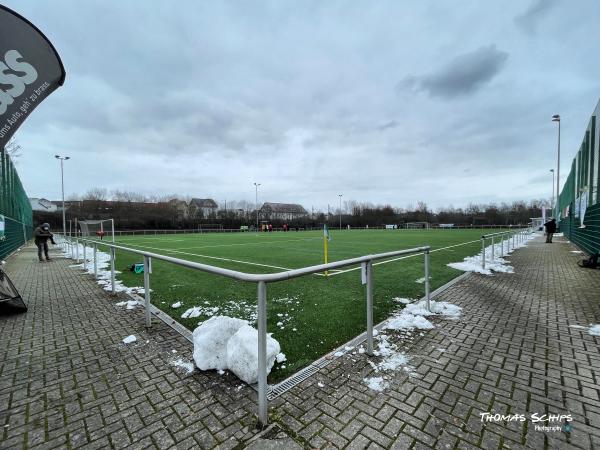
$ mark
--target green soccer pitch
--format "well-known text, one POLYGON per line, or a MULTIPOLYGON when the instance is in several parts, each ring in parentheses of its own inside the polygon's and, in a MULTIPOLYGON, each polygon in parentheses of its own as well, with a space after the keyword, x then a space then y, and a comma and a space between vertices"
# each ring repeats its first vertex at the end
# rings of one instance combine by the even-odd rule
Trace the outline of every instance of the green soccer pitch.
MULTIPOLYGON (((360 269, 352 268, 330 272, 330 276, 312 275, 267 285, 268 330, 281 345, 288 361, 274 366, 269 377, 270 382, 279 381, 366 330, 366 288, 361 283, 360 269)), ((268 273, 323 263, 323 231, 291 232, 258 233, 254 232, 123 236, 117 238, 118 245, 245 272, 268 273)), ((213 315, 224 315, 246 319, 256 326, 256 284, 237 281, 154 260, 151 277, 152 303, 191 330, 213 315), (199 307, 199 317, 182 318, 182 314, 191 307, 199 307), (183 306, 171 308, 177 301, 183 306)), ((430 270, 432 291, 459 275, 460 271, 447 267, 448 263, 462 261, 464 257, 477 254, 480 250, 482 229, 447 230, 332 230, 329 246, 329 262, 376 253, 412 248, 427 245, 431 245, 430 270)), ((420 254, 393 262, 374 264, 374 323, 382 321, 401 306, 393 297, 421 298, 424 294, 424 256, 420 254)), ((117 250, 116 269, 123 272, 117 276, 127 287, 143 286, 143 275, 130 272, 128 267, 143 260, 140 256, 117 250)), ((486 229, 485 234, 497 231, 486 229)))

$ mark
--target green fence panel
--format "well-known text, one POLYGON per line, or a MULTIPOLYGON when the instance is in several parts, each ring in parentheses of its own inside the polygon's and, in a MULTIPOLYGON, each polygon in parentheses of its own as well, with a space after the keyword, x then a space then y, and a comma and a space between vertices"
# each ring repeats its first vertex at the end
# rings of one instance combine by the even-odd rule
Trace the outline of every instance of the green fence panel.
POLYGON ((32 237, 33 226, 31 204, 19 178, 16 168, 9 155, 0 149, 0 259, 14 251, 32 237))
POLYGON ((560 230, 572 242, 588 253, 592 254, 600 251, 600 145, 598 141, 597 118, 600 113, 600 100, 591 117, 583 136, 582 143, 572 162, 570 171, 565 181, 559 197, 560 218, 560 230), (576 215, 577 206, 585 207, 582 200, 586 199, 587 194, 587 208, 585 212, 583 226, 580 217, 576 215))

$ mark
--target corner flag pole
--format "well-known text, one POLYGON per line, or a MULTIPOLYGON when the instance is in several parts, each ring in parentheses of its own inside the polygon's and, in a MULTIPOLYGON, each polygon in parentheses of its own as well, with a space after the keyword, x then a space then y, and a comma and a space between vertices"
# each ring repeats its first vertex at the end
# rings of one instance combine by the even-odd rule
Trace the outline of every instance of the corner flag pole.
MULTIPOLYGON (((328 262, 328 248, 329 234, 328 229, 326 224, 324 224, 323 240, 324 252, 324 263, 327 264, 328 262)), ((328 272, 326 269, 325 274, 325 276, 328 276, 328 272)))

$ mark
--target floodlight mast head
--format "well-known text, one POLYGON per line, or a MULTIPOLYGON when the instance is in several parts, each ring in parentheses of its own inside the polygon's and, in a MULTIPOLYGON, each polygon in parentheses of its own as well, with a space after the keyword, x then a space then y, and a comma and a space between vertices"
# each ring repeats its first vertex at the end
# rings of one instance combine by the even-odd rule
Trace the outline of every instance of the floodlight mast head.
POLYGON ((552 116, 552 121, 556 122, 560 122, 561 118, 560 120, 560 115, 556 114, 552 116))

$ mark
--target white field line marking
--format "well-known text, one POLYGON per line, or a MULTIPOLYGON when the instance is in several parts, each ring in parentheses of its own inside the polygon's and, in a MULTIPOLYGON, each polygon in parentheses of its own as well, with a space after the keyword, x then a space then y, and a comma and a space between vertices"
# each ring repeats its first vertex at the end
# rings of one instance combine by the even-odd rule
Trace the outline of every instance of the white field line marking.
MULTIPOLYGON (((316 240, 321 238, 316 237, 314 238, 297 239, 285 240, 280 240, 268 242, 255 242, 243 243, 225 244, 221 244, 198 246, 191 246, 185 248, 189 249, 217 248, 220 247, 245 246, 256 245, 262 245, 277 244, 287 242, 300 242, 316 240)), ((184 242, 188 240, 165 240, 162 242, 169 242, 167 243, 176 242, 184 242)), ((135 245, 134 243, 130 245, 135 245)))
MULTIPOLYGON (((411 255, 399 257, 383 261, 378 262, 374 262, 373 265, 380 265, 385 264, 396 261, 410 258, 415 257, 421 255, 421 253, 417 253, 411 255)), ((482 241, 480 240, 474 240, 472 241, 466 242, 454 245, 436 249, 429 252, 431 253, 449 249, 455 247, 466 245, 482 241)), ((353 271, 360 270, 361 268, 360 266, 352 268, 338 271, 329 275, 332 276, 339 275, 345 273, 353 271)))
POLYGON ((287 271, 294 270, 289 268, 271 265, 238 260, 220 257, 205 255, 200 254, 168 249, 162 248, 153 247, 142 245, 132 244, 128 245, 144 249, 159 250, 168 253, 174 253, 187 255, 196 256, 204 258, 237 263, 270 268, 281 269, 287 271))

